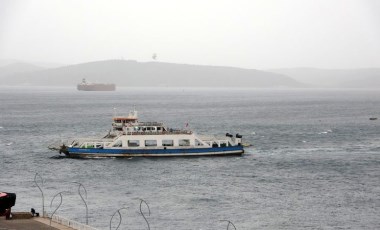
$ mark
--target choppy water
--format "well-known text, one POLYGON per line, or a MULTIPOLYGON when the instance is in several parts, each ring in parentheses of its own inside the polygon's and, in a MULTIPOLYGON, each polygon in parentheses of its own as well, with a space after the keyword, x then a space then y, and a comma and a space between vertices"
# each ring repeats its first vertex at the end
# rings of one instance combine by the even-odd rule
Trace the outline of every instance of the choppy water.
POLYGON ((37 171, 44 179, 45 205, 47 211, 52 212, 60 199, 55 199, 51 208, 50 203, 54 195, 64 190, 63 203, 56 214, 85 223, 85 208, 77 192, 78 188, 74 181, 82 183, 88 191, 89 225, 108 230, 111 216, 118 209, 124 207, 121 229, 148 229, 139 211, 140 198, 148 202, 152 213, 148 218, 151 229, 226 229, 227 223, 219 220, 231 220, 238 229, 380 229, 380 120, 370 122, 369 117, 380 117, 380 91, 339 90, 226 90, 166 89, 162 90, 146 89, 119 89, 115 92, 79 92, 74 89, 60 88, 22 88, 0 87, 0 190, 17 193, 17 201, 14 210, 27 211, 32 207, 41 212, 41 195, 33 180, 37 171), (227 132, 244 134, 244 140, 255 146, 246 150, 246 154, 242 157, 96 159, 84 160, 63 158, 47 149, 48 144, 62 139, 81 136, 102 136, 109 130, 114 109, 120 114, 129 112, 135 104, 142 121, 162 121, 173 127, 182 127, 188 122, 191 128, 202 134, 223 134, 227 132))

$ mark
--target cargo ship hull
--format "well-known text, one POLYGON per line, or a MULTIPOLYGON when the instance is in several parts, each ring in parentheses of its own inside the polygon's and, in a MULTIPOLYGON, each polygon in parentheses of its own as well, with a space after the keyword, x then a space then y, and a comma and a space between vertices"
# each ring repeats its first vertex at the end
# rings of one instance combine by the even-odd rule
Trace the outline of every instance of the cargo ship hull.
POLYGON ((78 84, 77 87, 78 90, 81 91, 115 91, 116 88, 115 84, 85 84, 87 85, 82 84, 78 84))
POLYGON ((85 78, 83 78, 81 83, 77 85, 77 89, 80 91, 115 91, 116 87, 115 84, 95 83, 91 83, 87 82, 85 78))

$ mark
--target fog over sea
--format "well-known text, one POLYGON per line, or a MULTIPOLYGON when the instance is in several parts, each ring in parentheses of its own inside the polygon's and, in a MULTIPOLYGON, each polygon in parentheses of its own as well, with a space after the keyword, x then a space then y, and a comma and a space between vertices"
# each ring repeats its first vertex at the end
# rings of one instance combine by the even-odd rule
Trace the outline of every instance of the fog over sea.
MULTIPOLYGON (((238 230, 251 229, 380 229, 380 90, 296 89, 187 89, 119 88, 114 92, 82 92, 71 88, 7 87, 1 86, 0 91, 0 191, 17 193, 16 204, 12 211, 29 211, 31 207, 42 213, 41 194, 33 181, 36 172, 44 178, 45 210, 51 213, 58 205, 59 197, 50 206, 53 196, 63 191, 63 202, 56 214, 82 223, 86 222, 86 210, 78 193, 78 185, 72 182, 80 182, 86 187, 89 212, 89 225, 101 229, 109 229, 110 218, 118 209, 123 208, 120 229, 148 229, 143 217, 139 211, 140 199, 144 199, 149 205, 151 212, 149 217, 146 206, 142 207, 152 229, 205 230, 226 229, 227 223, 220 220, 231 220, 238 230), (200 134, 214 134, 223 135, 227 132, 243 134, 243 142, 253 144, 242 157, 142 158, 118 159, 114 158, 92 159, 70 159, 48 149, 49 144, 74 137, 104 136, 110 128, 113 114, 126 115, 135 106, 141 121, 161 121, 174 128, 184 128, 187 122, 190 128, 200 134), (377 116, 379 120, 368 120, 377 116)), ((113 230, 117 225, 117 217, 113 222, 113 230)))

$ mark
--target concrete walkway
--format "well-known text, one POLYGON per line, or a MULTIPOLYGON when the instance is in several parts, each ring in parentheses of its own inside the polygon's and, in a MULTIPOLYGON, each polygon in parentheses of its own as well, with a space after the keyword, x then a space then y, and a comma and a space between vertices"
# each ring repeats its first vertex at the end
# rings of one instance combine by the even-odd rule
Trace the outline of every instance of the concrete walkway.
POLYGON ((6 220, 5 217, 0 217, 0 230, 73 230, 73 228, 67 227, 54 222, 52 222, 52 226, 50 226, 50 219, 46 218, 39 217, 35 217, 28 219, 16 219, 6 220))

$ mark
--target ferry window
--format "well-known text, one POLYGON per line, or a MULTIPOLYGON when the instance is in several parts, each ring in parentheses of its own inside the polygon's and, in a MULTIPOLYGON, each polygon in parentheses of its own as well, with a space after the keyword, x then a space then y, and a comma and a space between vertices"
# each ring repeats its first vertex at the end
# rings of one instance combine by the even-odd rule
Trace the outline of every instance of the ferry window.
POLYGON ((112 146, 115 147, 122 147, 122 142, 123 141, 119 140, 112 146))
POLYGON ((179 146, 190 146, 190 140, 188 139, 179 139, 179 146))
POLYGON ((157 131, 161 131, 161 127, 157 127, 157 131))
POLYGON ((140 141, 138 140, 128 140, 128 147, 139 147, 140 145, 140 141))
POLYGON ((195 139, 195 145, 197 146, 199 146, 204 145, 197 139, 195 139))
POLYGON ((157 140, 145 140, 145 146, 149 147, 150 146, 157 146, 157 140))
POLYGON ((174 145, 174 141, 172 140, 162 140, 162 146, 173 146, 174 145))

